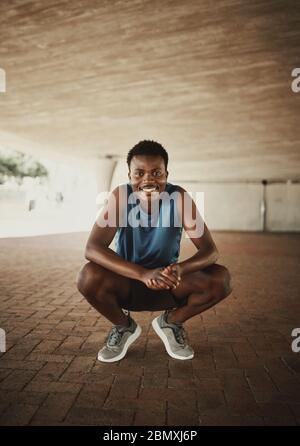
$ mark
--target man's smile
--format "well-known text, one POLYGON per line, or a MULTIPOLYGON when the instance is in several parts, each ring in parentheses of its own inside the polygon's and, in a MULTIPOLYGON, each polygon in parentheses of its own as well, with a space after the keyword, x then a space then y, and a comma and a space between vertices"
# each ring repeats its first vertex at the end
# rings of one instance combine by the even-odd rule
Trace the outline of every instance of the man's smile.
POLYGON ((150 193, 152 192, 159 191, 159 186, 155 184, 146 184, 144 185, 139 187, 139 190, 150 193))

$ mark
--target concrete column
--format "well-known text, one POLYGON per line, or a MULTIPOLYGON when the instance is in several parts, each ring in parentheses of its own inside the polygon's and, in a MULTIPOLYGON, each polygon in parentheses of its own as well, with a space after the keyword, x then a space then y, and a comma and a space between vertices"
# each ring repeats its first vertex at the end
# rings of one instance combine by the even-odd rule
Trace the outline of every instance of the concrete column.
POLYGON ((116 161, 113 157, 107 157, 103 158, 97 158, 95 164, 95 169, 97 185, 97 192, 109 191, 111 186, 111 182, 114 170, 117 163, 117 159, 116 161))
MULTIPOLYGON (((112 157, 107 156, 102 158, 97 158, 95 162, 95 171, 97 187, 97 194, 112 190, 111 189, 111 184, 114 170, 117 163, 117 160, 112 157)), ((100 202, 97 197, 97 209, 101 208, 104 203, 100 202)))

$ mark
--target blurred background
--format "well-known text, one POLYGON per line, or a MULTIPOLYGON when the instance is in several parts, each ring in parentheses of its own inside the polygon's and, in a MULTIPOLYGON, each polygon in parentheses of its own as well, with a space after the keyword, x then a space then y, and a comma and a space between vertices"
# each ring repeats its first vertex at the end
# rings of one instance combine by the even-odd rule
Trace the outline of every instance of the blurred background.
POLYGON ((299 3, 292 1, 162 1, 133 0, 129 2, 61 1, 59 7, 51 0, 45 8, 38 8, 38 1, 1 1, 0 16, 5 26, 1 27, 0 65, 1 69, 0 110, 0 237, 89 230, 96 213, 96 196, 99 191, 108 190, 127 179, 126 153, 141 139, 152 139, 161 143, 170 154, 169 181, 181 184, 190 191, 203 191, 205 195, 205 219, 211 230, 258 231, 300 231, 300 129, 299 124, 300 94, 292 90, 292 72, 299 64, 299 3), (7 157, 41 163, 46 172, 16 173, 7 164, 7 157))
POLYGON ((91 228, 95 219, 97 209, 96 202, 97 185, 93 171, 93 165, 86 169, 47 159, 41 157, 35 158, 22 152, 3 150, 0 154, 0 213, 1 217, 0 232, 0 237, 14 237, 85 231, 91 228))

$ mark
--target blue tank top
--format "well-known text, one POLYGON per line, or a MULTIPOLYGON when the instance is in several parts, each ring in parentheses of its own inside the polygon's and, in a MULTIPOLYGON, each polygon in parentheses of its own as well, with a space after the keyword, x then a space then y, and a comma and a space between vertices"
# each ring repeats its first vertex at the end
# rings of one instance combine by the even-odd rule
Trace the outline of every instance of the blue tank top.
MULTIPOLYGON (((132 201, 128 200, 124 210, 125 215, 123 215, 125 224, 117 229, 116 238, 116 253, 126 260, 143 266, 149 268, 163 267, 178 261, 180 249, 180 244, 182 233, 182 225, 179 221, 179 216, 176 204, 173 199, 169 200, 159 200, 159 208, 158 205, 155 213, 149 214, 143 210, 135 196, 132 201)), ((166 183, 165 192, 171 194, 178 191, 177 186, 170 183, 166 183)), ((127 198, 133 193, 131 185, 127 182, 127 198)))

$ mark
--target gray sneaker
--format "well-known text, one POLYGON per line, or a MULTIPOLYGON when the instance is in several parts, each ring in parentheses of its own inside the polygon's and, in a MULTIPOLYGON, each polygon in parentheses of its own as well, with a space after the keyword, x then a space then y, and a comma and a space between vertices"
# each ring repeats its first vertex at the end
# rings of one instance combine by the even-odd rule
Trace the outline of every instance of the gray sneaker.
POLYGON ((194 357, 194 352, 192 348, 186 343, 186 335, 182 323, 167 323, 166 318, 167 312, 164 312, 153 320, 152 323, 153 328, 164 344, 167 352, 172 358, 184 360, 191 359, 194 357))
POLYGON ((129 315, 130 322, 130 326, 126 327, 118 325, 112 327, 108 335, 105 340, 105 344, 103 348, 98 352, 98 360, 104 362, 113 362, 121 360, 125 356, 130 345, 140 336, 141 332, 141 328, 129 315))

